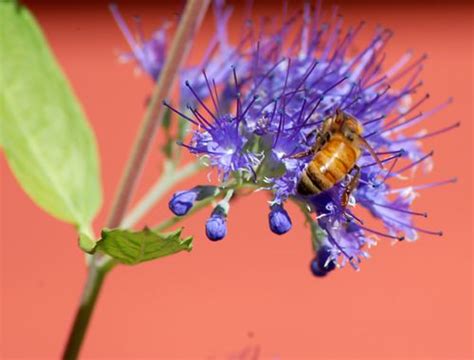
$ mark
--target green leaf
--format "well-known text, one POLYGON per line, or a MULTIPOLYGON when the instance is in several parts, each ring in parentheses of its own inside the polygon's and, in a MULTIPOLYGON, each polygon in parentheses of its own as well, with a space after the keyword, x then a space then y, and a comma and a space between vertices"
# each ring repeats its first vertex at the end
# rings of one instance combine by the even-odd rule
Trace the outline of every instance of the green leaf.
POLYGON ((83 251, 87 253, 92 254, 94 253, 97 245, 97 242, 93 239, 87 235, 81 232, 79 235, 79 246, 83 251))
POLYGON ((132 265, 170 255, 185 250, 191 252, 193 237, 181 238, 182 229, 168 233, 160 233, 146 228, 141 231, 133 232, 133 231, 117 229, 110 230, 106 229, 102 231, 102 238, 98 243, 97 248, 101 250, 118 261, 125 264, 132 265))
POLYGON ((81 228, 87 227, 101 204, 101 192, 98 159, 94 135, 71 88, 54 58, 36 21, 27 9, 11 1, 0 1, 0 74, 1 78, 0 95, 0 142, 12 171, 22 187, 34 202, 50 214, 64 221, 76 224, 81 228))

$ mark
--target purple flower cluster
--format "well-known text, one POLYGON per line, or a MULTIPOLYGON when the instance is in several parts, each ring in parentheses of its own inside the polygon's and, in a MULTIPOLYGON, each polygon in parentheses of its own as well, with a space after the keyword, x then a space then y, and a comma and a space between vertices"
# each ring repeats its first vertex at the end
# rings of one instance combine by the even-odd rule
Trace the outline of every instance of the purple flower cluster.
MULTIPOLYGON (((418 167, 430 171, 432 152, 425 153, 419 141, 457 127, 457 123, 435 131, 410 135, 409 129, 445 107, 451 100, 424 112, 419 111, 430 96, 418 94, 422 83, 419 78, 426 55, 415 59, 410 51, 397 62, 387 66, 385 59, 386 47, 393 34, 387 29, 377 29, 371 40, 356 51, 354 45, 364 26, 363 22, 343 32, 343 21, 335 7, 326 21, 319 2, 314 8, 309 4, 291 16, 284 16, 280 23, 262 18, 257 27, 250 20, 246 24, 246 33, 238 47, 228 45, 225 26, 229 17, 221 15, 216 37, 226 49, 215 56, 217 63, 210 57, 184 86, 194 98, 184 110, 165 104, 195 126, 191 140, 183 145, 192 153, 204 158, 218 171, 221 191, 237 191, 242 185, 269 192, 273 195, 269 207, 269 227, 275 234, 283 234, 291 230, 292 222, 284 206, 287 200, 295 201, 314 222, 311 227, 315 256, 310 268, 316 276, 323 276, 335 268, 350 263, 356 270, 362 258, 368 257, 367 249, 380 238, 416 240, 418 233, 442 234, 415 226, 413 219, 426 217, 426 213, 410 210, 419 189, 450 183, 454 180, 416 186, 411 184, 418 167), (365 148, 357 164, 361 170, 359 183, 351 195, 347 206, 343 206, 342 198, 353 175, 349 172, 345 179, 319 195, 303 196, 298 194, 296 186, 311 157, 293 157, 311 148, 325 120, 336 113, 338 109, 357 119, 363 127, 363 138, 374 150, 384 169, 365 148), (370 228, 355 214, 362 206, 380 221, 385 230, 370 228), (409 185, 398 188, 405 180, 409 185)), ((227 233, 228 201, 233 194, 228 195, 216 207, 206 225, 206 234, 212 240, 221 240, 227 233)), ((192 190, 175 194, 169 206, 176 215, 184 215, 192 206, 196 198, 192 190), (188 207, 178 203, 185 198, 191 200, 188 207)), ((227 14, 220 3, 216 8, 227 14)))
POLYGON ((132 32, 121 15, 116 4, 111 4, 110 10, 115 20, 126 40, 132 52, 121 53, 120 60, 125 62, 134 61, 138 63, 141 69, 145 72, 154 80, 158 78, 163 66, 167 49, 167 33, 170 23, 166 23, 155 32, 149 40, 145 37, 139 16, 134 18, 136 31, 136 36, 132 32))
MULTIPOLYGON (((244 43, 245 38, 238 47, 232 47, 227 38, 227 24, 232 13, 232 7, 226 6, 223 0, 215 0, 213 5, 216 33, 210 40, 205 52, 199 64, 181 69, 181 79, 189 79, 194 92, 198 94, 200 98, 204 99, 208 96, 207 87, 209 80, 202 76, 202 71, 205 67, 214 87, 226 83, 231 73, 229 63, 238 64, 240 59, 240 51, 244 43)), ((146 38, 139 17, 134 17, 135 27, 135 33, 132 32, 120 13, 117 6, 112 4, 110 10, 117 24, 125 38, 130 48, 129 52, 122 53, 119 58, 123 62, 133 61, 138 65, 139 69, 149 75, 153 81, 157 80, 163 67, 168 49, 168 29, 172 26, 172 22, 166 21, 160 28, 156 30, 150 38, 146 38)), ((182 80, 181 85, 181 99, 188 99, 192 96, 187 85, 188 81, 182 80)), ((182 104, 187 106, 191 106, 191 104, 182 104)), ((194 107, 196 102, 191 102, 194 107)))

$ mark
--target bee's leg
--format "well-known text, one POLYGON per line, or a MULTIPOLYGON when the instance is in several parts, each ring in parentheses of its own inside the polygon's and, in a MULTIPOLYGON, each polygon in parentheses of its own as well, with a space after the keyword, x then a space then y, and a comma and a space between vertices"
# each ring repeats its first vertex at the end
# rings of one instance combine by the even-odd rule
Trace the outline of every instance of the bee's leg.
POLYGON ((312 155, 321 149, 324 144, 330 140, 333 128, 333 123, 332 118, 327 118, 323 123, 321 128, 314 131, 317 133, 314 145, 307 151, 298 153, 292 156, 292 158, 303 158, 307 156, 312 155))
POLYGON ((306 157, 315 153, 329 140, 330 136, 330 132, 323 132, 325 133, 318 132, 314 145, 309 149, 303 152, 297 153, 291 156, 293 158, 302 158, 306 157))
POLYGON ((349 202, 350 196, 354 190, 355 190, 358 185, 360 178, 360 168, 356 165, 353 166, 354 173, 351 180, 344 190, 344 192, 342 196, 341 203, 342 207, 345 208, 349 202))
POLYGON ((302 158, 312 155, 317 151, 315 149, 313 145, 313 147, 309 149, 306 151, 297 153, 291 156, 291 158, 299 159, 302 158))

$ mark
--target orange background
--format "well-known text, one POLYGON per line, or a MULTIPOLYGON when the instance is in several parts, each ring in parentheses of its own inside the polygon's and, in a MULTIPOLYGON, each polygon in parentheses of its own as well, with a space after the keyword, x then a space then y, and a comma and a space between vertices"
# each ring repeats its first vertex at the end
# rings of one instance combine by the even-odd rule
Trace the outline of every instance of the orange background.
MULTIPOLYGON (((424 191, 414 208, 430 212, 426 227, 443 229, 445 237, 422 236, 416 243, 401 243, 394 246, 384 241, 371 251, 372 259, 363 262, 360 273, 347 268, 332 273, 325 279, 314 278, 309 271, 311 249, 308 231, 295 208, 289 208, 295 228, 288 234, 278 238, 268 230, 266 196, 260 194, 237 201, 232 206, 229 223, 229 235, 223 242, 211 243, 205 239, 203 228, 206 210, 186 222, 185 234, 196 234, 194 251, 133 267, 119 267, 111 273, 104 286, 82 354, 85 359, 150 358, 224 358, 250 344, 259 344, 264 358, 305 359, 472 359, 473 288, 472 245, 472 84, 473 6, 451 1, 443 5, 429 2, 414 4, 365 2, 359 5, 338 1, 348 23, 355 24, 362 18, 368 21, 368 30, 381 23, 396 31, 388 50, 392 60, 409 48, 429 54, 423 77, 425 88, 432 96, 427 109, 453 95, 455 102, 426 123, 434 130, 461 119, 460 129, 426 141, 426 149, 436 148, 434 173, 419 176, 418 183, 458 176, 460 181, 455 185, 424 191)), ((50 359, 59 357, 71 324, 85 277, 84 257, 77 249, 74 230, 43 213, 22 192, 11 175, 4 158, 0 157, 1 185, 1 244, 2 358, 50 359)), ((117 49, 126 49, 126 45, 103 0, 92 5, 70 5, 27 1, 43 26, 55 52, 82 102, 97 135, 101 156, 105 201, 95 224, 97 232, 105 218, 135 132, 143 114, 145 99, 152 85, 146 76, 134 77, 131 65, 118 65, 115 55, 117 49)), ((180 10, 178 2, 173 8, 139 3, 119 4, 124 15, 142 14, 148 31, 180 10)), ((143 194, 159 173, 159 155, 150 158, 139 192, 143 194)), ((194 50, 194 61, 204 47, 212 29, 212 20, 209 15, 194 50)), ((152 211, 144 223, 152 225, 170 214, 164 203, 152 211)), ((262 5, 257 1, 257 12, 280 13, 280 5, 262 5)), ((190 181, 177 188, 187 188, 196 181, 190 181)), ((237 36, 240 28, 236 25, 232 36, 237 36)))

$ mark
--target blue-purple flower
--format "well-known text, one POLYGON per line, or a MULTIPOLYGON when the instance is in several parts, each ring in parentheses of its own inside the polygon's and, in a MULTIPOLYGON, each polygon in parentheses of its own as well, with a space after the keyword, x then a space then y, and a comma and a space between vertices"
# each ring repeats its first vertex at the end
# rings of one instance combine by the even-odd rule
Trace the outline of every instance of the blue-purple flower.
POLYGON ((269 226, 272 232, 276 234, 281 235, 286 233, 290 230, 292 226, 292 222, 286 210, 279 204, 274 204, 271 208, 270 212, 268 216, 269 220, 269 226))
MULTIPOLYGON (((295 201, 307 217, 312 217, 313 247, 316 255, 311 267, 314 274, 319 276, 348 263, 358 270, 360 261, 368 256, 368 249, 381 237, 396 241, 417 239, 418 233, 441 234, 415 225, 414 218, 426 218, 426 212, 411 209, 420 189, 445 183, 450 181, 424 185, 411 185, 420 167, 426 171, 430 170, 433 152, 424 152, 420 141, 427 137, 437 135, 458 126, 458 123, 430 132, 410 135, 410 127, 426 120, 429 116, 445 107, 451 100, 424 112, 419 112, 430 96, 418 95, 422 84, 419 78, 426 55, 416 59, 408 52, 395 64, 386 67, 384 52, 393 32, 378 28, 370 42, 356 51, 354 44, 364 22, 342 32, 343 21, 334 10, 329 21, 324 21, 319 3, 315 10, 307 3, 303 10, 285 19, 280 27, 272 26, 250 27, 252 35, 246 46, 240 46, 238 59, 226 68, 232 80, 219 90, 205 72, 202 76, 209 101, 203 102, 202 88, 195 90, 193 81, 186 83, 195 105, 189 105, 187 113, 166 104, 195 126, 190 141, 182 144, 193 153, 206 159, 219 175, 221 189, 236 190, 245 187, 271 192, 269 227, 278 235, 291 229, 291 218, 283 207, 286 201, 295 201), (317 196, 301 196, 296 189, 300 178, 311 157, 294 157, 312 147, 321 129, 321 124, 338 109, 355 117, 364 129, 362 136, 374 151, 378 160, 365 149, 357 163, 361 170, 358 185, 349 196, 347 207, 342 200, 354 174, 349 172, 344 180, 317 196), (366 208, 386 229, 369 227, 358 214, 360 208, 366 208)), ((222 238, 226 233, 227 214, 215 209, 206 225, 206 233, 210 239, 222 238)))
POLYGON ((328 273, 336 268, 336 264, 333 258, 334 256, 330 247, 325 245, 318 248, 315 258, 311 262, 311 270, 314 275, 320 277, 326 276, 328 273))
MULTIPOLYGON (((225 6, 224 0, 214 0, 213 6, 216 32, 210 40, 207 48, 199 64, 191 66, 187 66, 180 71, 180 85, 181 107, 195 106, 196 102, 191 93, 187 84, 191 83, 192 89, 201 99, 205 99, 209 94, 207 90, 209 86, 227 88, 232 71, 228 65, 230 63, 239 64, 241 51, 246 38, 236 48, 228 42, 227 25, 233 9, 229 6, 225 6)), ((110 10, 116 22, 127 42, 131 51, 120 54, 119 60, 126 62, 133 61, 137 64, 139 69, 143 71, 151 77, 153 81, 157 80, 163 68, 168 49, 170 21, 166 21, 149 37, 145 36, 139 16, 134 18, 135 26, 135 33, 130 29, 115 4, 111 4, 110 10)))
POLYGON ((150 39, 145 37, 140 21, 140 18, 134 17, 136 31, 135 34, 132 32, 121 15, 116 5, 112 4, 110 10, 115 20, 126 40, 131 50, 132 51, 120 54, 120 60, 126 62, 131 61, 135 61, 141 69, 149 75, 153 80, 157 79, 163 67, 167 49, 168 38, 167 37, 167 31, 170 25, 169 23, 165 23, 157 30, 153 34, 150 39))
POLYGON ((187 191, 179 191, 175 193, 172 198, 169 202, 169 208, 174 214, 178 216, 182 216, 186 215, 193 206, 197 198, 197 192, 194 190, 187 191))
POLYGON ((205 229, 206 231, 206 235, 209 239, 213 241, 217 241, 222 239, 226 236, 227 232, 227 215, 225 209, 221 206, 217 205, 214 209, 211 215, 208 219, 206 223, 205 229))
POLYGON ((196 186, 189 190, 179 191, 173 194, 171 199, 168 204, 171 211, 177 216, 184 216, 191 210, 194 205, 196 201, 201 201, 207 198, 212 197, 218 194, 219 190, 216 186, 196 186))

